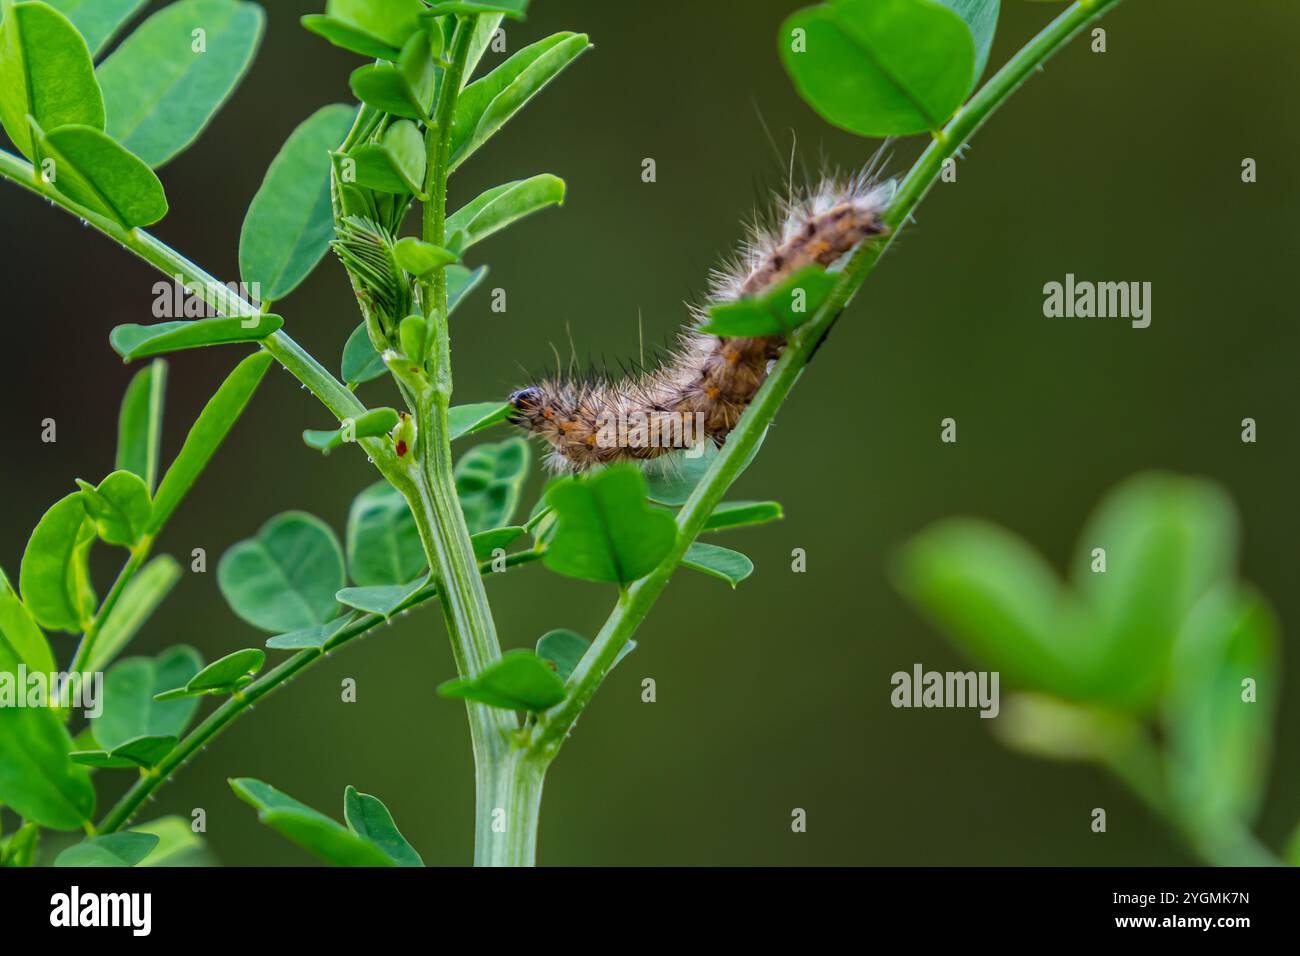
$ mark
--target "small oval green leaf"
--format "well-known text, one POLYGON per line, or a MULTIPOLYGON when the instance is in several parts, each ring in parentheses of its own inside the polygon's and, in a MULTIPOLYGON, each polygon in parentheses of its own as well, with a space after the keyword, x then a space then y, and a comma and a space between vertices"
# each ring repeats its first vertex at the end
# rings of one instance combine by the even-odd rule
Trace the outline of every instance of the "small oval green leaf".
POLYGON ((564 684, 552 669, 532 650, 516 649, 507 652, 477 675, 467 679, 458 678, 440 684, 437 691, 443 697, 472 700, 490 706, 513 710, 544 711, 561 702, 565 698, 564 684))
POLYGON ((74 201, 129 228, 152 225, 162 219, 168 211, 168 203, 161 183, 151 169, 135 155, 100 130, 85 125, 65 125, 45 131, 38 141, 43 163, 52 163, 49 175, 56 188, 74 201))
POLYGON ((218 584, 232 610, 241 618, 256 627, 274 633, 303 628, 333 620, 339 610, 334 594, 345 584, 343 555, 334 532, 323 522, 308 513, 295 511, 282 514, 268 521, 253 538, 238 543, 225 552, 218 565, 218 584))
POLYGON ((90 581, 87 560, 89 548, 96 536, 94 525, 85 512, 82 492, 76 492, 58 501, 42 516, 29 541, 21 562, 19 580, 23 602, 44 629, 80 633, 94 613, 96 597, 90 581))

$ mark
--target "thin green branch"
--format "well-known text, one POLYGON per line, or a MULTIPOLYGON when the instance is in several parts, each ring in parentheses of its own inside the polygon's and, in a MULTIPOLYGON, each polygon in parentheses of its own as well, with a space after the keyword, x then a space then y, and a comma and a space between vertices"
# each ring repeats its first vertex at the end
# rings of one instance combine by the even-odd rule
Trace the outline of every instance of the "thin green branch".
MULTIPOLYGON (((226 700, 183 738, 159 764, 144 773, 103 818, 95 830, 101 834, 114 832, 127 824, 146 799, 189 760, 193 755, 257 702, 285 684, 312 664, 390 619, 376 614, 369 614, 348 625, 321 647, 301 650, 226 700)), ((437 598, 437 585, 427 585, 402 603, 393 613, 402 614, 437 598)), ((538 560, 543 553, 540 547, 506 556, 505 567, 519 566, 538 560)), ((478 567, 481 574, 492 574, 491 562, 485 562, 478 567)))
POLYGON ((610 616, 567 682, 568 696, 537 724, 529 744, 533 753, 546 760, 553 759, 615 661, 669 581, 685 553, 747 461, 816 348, 909 219, 912 212, 939 176, 944 161, 952 156, 1033 72, 1082 28, 1117 4, 1120 0, 1081 0, 1064 11, 987 82, 936 136, 903 181, 884 218, 891 231, 885 240, 864 245, 852 256, 828 298, 810 321, 792 335, 786 348, 714 462, 677 515, 678 535, 674 547, 657 568, 622 593, 610 616))

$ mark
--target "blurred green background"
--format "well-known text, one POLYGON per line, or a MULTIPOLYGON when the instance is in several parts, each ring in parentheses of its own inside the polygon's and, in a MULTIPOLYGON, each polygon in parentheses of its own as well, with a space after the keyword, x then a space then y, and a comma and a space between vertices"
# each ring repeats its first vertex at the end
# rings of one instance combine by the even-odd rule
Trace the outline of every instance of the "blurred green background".
MULTIPOLYGON (((974 711, 892 709, 890 673, 967 666, 888 584, 887 565, 900 542, 936 518, 970 512, 1007 525, 1062 567, 1084 518, 1108 487, 1152 466, 1214 477, 1229 490, 1243 514, 1244 575, 1274 602, 1283 626, 1285 675, 1272 786, 1258 832, 1276 847, 1300 815, 1300 767, 1284 757, 1300 744, 1300 654, 1294 654, 1296 537, 1295 322, 1282 279, 1291 274, 1300 196, 1286 167, 1300 148, 1300 129, 1291 120, 1300 7, 1271 0, 1141 0, 1106 18, 1107 53, 1077 40, 1025 87, 976 139, 953 184, 939 184, 813 363, 733 496, 782 499, 785 522, 728 536, 758 567, 736 593, 710 577, 680 573, 637 637, 641 647, 607 682, 551 772, 544 798, 539 857, 544 864, 1179 864, 1193 859, 1118 783, 1094 768, 1038 762, 1003 750, 974 711), (1153 282, 1153 324, 1043 318, 1041 286, 1069 272, 1086 279, 1153 282), (958 419, 959 444, 938 442, 942 417, 958 419), (1088 813, 1106 806, 1110 832, 1091 834, 1088 813), (1244 416, 1260 422, 1257 445, 1238 441, 1244 416), (1259 183, 1240 182, 1242 158, 1258 160, 1259 183), (793 807, 808 810, 808 833, 790 833, 793 807), (807 549, 808 573, 790 573, 793 547, 807 549), (658 702, 640 703, 641 678, 657 680, 658 702)), ((483 289, 458 310, 453 337, 458 402, 497 399, 569 350, 567 323, 582 360, 636 356, 640 314, 648 343, 666 340, 705 289, 707 270, 735 248, 743 220, 780 185, 793 134, 801 165, 853 168, 876 146, 829 128, 798 100, 776 60, 776 31, 794 0, 641 4, 539 0, 527 23, 508 27, 510 51, 559 28, 588 31, 597 46, 457 175, 454 205, 499 182, 546 171, 568 181, 569 201, 474 250, 508 298, 508 312, 493 314, 483 289), (657 160, 658 182, 641 183, 645 157, 657 160)), ((235 724, 157 796, 144 818, 205 807, 214 855, 225 864, 310 864, 313 859, 261 825, 224 783, 230 776, 257 776, 338 817, 346 783, 381 796, 428 863, 466 863, 472 852, 472 771, 464 709, 432 692, 454 669, 437 613, 426 609, 321 664, 235 724), (343 677, 358 679, 358 702, 339 701, 343 677)), ((107 346, 114 324, 149 321, 155 273, 68 217, 8 185, 1 192, 6 337, 0 563, 15 577, 27 534, 52 500, 112 468, 117 403, 130 374, 107 346), (57 419, 58 444, 40 443, 40 421, 57 419)), ((318 455, 302 446, 300 430, 333 424, 287 374, 276 370, 159 544, 185 562, 192 547, 207 549, 209 573, 187 575, 133 649, 149 653, 186 641, 211 658, 264 639, 230 614, 216 590, 217 557, 279 510, 306 508, 342 530, 350 499, 375 476, 360 454, 318 455)), ((347 75, 360 61, 302 30, 296 21, 320 2, 273 0, 265 44, 249 77, 197 145, 161 172, 173 210, 156 232, 218 276, 234 280, 241 215, 284 137, 317 106, 348 98, 347 75)), ((613 601, 611 589, 558 578, 534 567, 492 579, 489 590, 506 646, 528 646, 554 626, 594 634, 613 601)), ((358 317, 342 270, 330 260, 281 307, 289 331, 333 368, 358 317)), ((211 349, 172 359, 165 452, 174 455, 192 418, 242 350, 211 349)), ((1060 7, 1006 0, 991 66, 1000 64, 1060 7)), ((920 143, 896 143, 891 170, 905 171, 920 143)), ((388 382, 361 387, 369 404, 392 403, 388 382)))

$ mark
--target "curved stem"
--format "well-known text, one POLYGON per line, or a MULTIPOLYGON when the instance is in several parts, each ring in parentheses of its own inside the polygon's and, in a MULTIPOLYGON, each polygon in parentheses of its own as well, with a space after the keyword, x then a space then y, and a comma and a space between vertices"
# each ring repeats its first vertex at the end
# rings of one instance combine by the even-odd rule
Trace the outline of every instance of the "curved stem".
POLYGON ((657 568, 622 593, 607 621, 569 678, 567 698, 548 713, 531 734, 530 750, 546 762, 553 758, 620 653, 665 587, 686 551, 748 459, 805 366, 846 304, 850 301, 939 176, 943 165, 1022 83, 1079 30, 1117 4, 1120 0, 1080 0, 1064 11, 999 70, 939 132, 908 173, 884 217, 891 231, 883 241, 863 245, 851 258, 829 296, 810 321, 792 335, 788 345, 703 479, 699 482, 677 516, 678 536, 673 548, 657 568))
MULTIPOLYGON (((284 685, 307 667, 389 619, 379 615, 369 614, 348 625, 319 648, 301 650, 225 701, 203 721, 187 734, 159 764, 145 772, 105 816, 96 828, 98 834, 111 833, 124 827, 147 798, 198 751, 258 701, 284 685)), ((429 585, 414 594, 393 612, 398 615, 437 598, 437 586, 429 585)), ((506 567, 518 566, 540 559, 542 552, 539 548, 507 556, 506 567)), ((478 568, 482 574, 491 573, 491 562, 486 562, 478 568)))

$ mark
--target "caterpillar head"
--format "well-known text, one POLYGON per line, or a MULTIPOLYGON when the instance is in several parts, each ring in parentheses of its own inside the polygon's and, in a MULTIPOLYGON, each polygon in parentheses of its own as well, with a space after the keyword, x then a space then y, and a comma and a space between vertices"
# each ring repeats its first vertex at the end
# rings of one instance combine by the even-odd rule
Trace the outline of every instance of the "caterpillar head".
POLYGON ((508 415, 507 419, 511 424, 528 427, 542 414, 543 398, 543 391, 535 385, 517 390, 509 395, 507 401, 514 410, 508 415))

